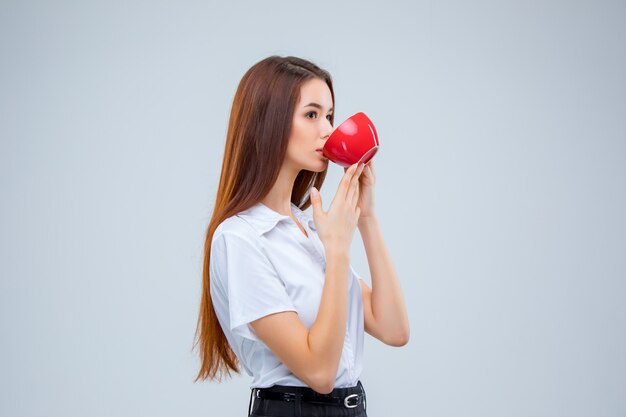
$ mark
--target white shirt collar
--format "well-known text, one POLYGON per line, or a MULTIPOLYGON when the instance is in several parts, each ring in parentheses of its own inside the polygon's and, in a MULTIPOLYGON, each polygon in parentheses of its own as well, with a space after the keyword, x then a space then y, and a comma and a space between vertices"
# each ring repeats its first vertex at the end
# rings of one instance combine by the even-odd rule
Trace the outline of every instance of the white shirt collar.
MULTIPOLYGON (((260 201, 251 207, 237 214, 253 226, 260 236, 262 235, 275 227, 281 220, 291 220, 291 217, 279 213, 271 209, 262 203, 260 201)), ((301 223, 307 223, 310 229, 316 230, 314 220, 296 205, 291 203, 292 212, 301 223)))

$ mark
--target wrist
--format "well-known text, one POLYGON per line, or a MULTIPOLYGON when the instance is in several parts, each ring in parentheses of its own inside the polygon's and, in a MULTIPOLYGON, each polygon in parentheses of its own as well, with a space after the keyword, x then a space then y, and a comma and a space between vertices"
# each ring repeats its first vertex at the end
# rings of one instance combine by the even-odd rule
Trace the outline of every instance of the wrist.
POLYGON ((335 245, 329 244, 324 246, 326 258, 327 260, 331 258, 338 260, 344 260, 349 259, 350 255, 350 250, 343 245, 335 245))
POLYGON ((375 213, 362 217, 360 216, 358 220, 357 225, 359 229, 373 225, 377 223, 379 221, 375 213))

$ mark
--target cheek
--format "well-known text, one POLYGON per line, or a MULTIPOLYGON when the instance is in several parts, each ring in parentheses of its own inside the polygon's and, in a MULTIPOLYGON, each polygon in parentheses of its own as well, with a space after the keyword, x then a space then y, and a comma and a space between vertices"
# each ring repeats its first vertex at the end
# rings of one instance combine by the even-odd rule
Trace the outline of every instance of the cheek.
POLYGON ((307 148, 306 141, 306 135, 299 129, 295 127, 292 129, 288 145, 288 155, 292 160, 301 161, 303 158, 306 159, 305 152, 307 148))
POLYGON ((301 122, 294 122, 292 126, 290 138, 290 144, 294 145, 303 151, 308 145, 310 148, 310 144, 312 135, 308 126, 300 121, 301 122))
POLYGON ((293 121, 291 130, 291 134, 292 138, 298 140, 305 136, 306 130, 306 125, 299 119, 297 119, 293 121))

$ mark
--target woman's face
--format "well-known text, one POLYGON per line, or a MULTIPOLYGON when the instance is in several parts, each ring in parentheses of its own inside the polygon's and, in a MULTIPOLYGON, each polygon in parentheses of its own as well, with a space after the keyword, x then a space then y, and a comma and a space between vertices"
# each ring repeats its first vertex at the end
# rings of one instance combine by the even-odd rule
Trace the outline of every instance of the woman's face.
POLYGON ((316 150, 323 147, 328 137, 333 132, 333 127, 330 121, 334 105, 329 87, 323 80, 315 78, 306 82, 301 86, 300 99, 295 108, 292 124, 292 129, 288 144, 286 160, 289 164, 295 166, 298 171, 303 169, 315 172, 320 172, 326 170, 329 160, 316 150))

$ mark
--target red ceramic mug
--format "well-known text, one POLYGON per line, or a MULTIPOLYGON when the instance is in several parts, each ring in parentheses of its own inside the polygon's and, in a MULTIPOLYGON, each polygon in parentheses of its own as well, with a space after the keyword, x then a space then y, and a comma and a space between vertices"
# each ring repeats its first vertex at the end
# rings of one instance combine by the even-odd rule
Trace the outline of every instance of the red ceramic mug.
POLYGON ((373 123, 363 112, 358 112, 341 123, 331 134, 327 140, 322 150, 323 155, 330 160, 346 168, 358 162, 362 162, 365 164, 371 160, 377 152, 380 145, 377 133, 373 123))

